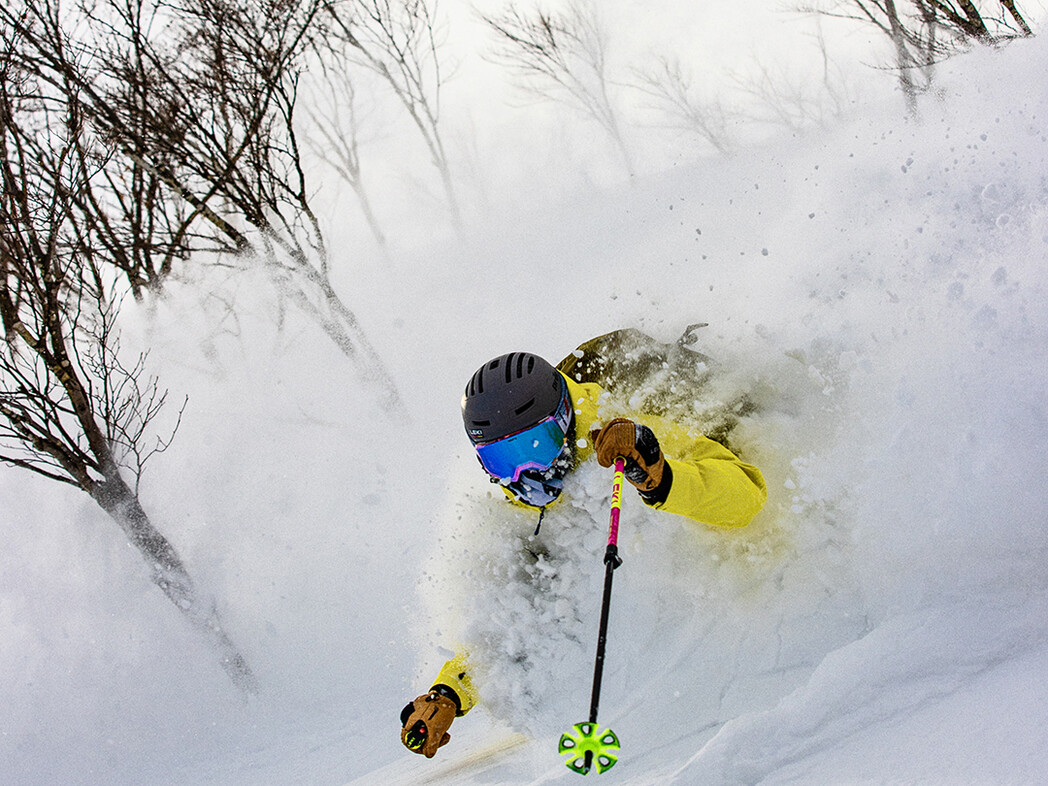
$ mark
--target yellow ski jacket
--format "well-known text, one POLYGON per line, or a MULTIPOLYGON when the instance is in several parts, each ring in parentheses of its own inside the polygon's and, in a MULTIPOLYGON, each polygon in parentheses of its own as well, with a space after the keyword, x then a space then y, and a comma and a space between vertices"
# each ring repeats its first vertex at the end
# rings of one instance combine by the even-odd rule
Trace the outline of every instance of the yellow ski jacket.
MULTIPOLYGON (((701 523, 721 528, 734 528, 746 526, 763 507, 767 496, 766 484, 760 469, 742 461, 724 446, 700 434, 691 434, 674 422, 657 416, 615 413, 606 417, 628 417, 652 429, 672 470, 672 483, 665 501, 652 507, 687 517, 701 523)), ((602 425, 601 405, 604 391, 598 384, 576 382, 565 376, 574 408, 577 440, 576 457, 580 463, 594 455, 588 437, 592 428, 602 425)), ((460 715, 466 714, 478 701, 478 694, 469 676, 468 654, 462 652, 444 665, 434 683, 452 688, 460 699, 460 715)))
MULTIPOLYGON (((626 413, 625 416, 652 429, 672 470, 672 484, 665 502, 652 507, 685 516, 699 522, 717 527, 732 528, 746 526, 763 507, 767 494, 765 481, 759 469, 742 461, 724 446, 700 434, 690 434, 674 422, 655 416, 626 413)), ((577 448, 578 461, 584 461, 592 455, 593 449, 588 440, 590 429, 602 425, 600 409, 603 389, 595 383, 577 383, 565 376, 575 409, 577 439, 583 441, 577 448)))

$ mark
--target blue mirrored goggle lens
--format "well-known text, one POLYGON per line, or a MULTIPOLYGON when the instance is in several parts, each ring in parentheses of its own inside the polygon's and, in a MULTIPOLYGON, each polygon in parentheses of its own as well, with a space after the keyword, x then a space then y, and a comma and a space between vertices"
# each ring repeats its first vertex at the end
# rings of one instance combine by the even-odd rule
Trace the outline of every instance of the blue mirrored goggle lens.
POLYGON ((549 468, 560 454, 566 443, 566 435, 554 418, 547 418, 534 426, 491 443, 476 446, 476 450, 482 464, 487 472, 493 476, 502 480, 518 481, 521 472, 530 469, 545 470, 549 468))

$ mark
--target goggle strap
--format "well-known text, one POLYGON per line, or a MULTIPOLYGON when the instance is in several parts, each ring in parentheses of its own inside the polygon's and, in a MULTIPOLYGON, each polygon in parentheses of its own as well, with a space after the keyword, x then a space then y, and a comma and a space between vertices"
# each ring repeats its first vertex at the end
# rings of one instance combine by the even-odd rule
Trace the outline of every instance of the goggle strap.
POLYGON ((534 532, 532 537, 537 537, 539 533, 542 523, 546 509, 546 507, 544 506, 540 508, 538 521, 534 532))

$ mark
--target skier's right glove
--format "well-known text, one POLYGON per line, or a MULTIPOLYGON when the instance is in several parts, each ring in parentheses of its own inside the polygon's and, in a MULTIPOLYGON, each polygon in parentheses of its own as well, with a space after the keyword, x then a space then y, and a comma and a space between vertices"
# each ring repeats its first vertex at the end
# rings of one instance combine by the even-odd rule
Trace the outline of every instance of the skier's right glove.
POLYGON ((644 495, 655 494, 665 479, 669 480, 671 476, 666 476, 667 465, 657 438, 648 427, 624 418, 615 418, 599 429, 594 429, 590 435, 599 464, 603 467, 610 467, 620 455, 625 459, 625 477, 644 495))
POLYGON ((450 740, 450 736, 447 732, 458 711, 458 706, 452 699, 436 690, 432 690, 428 693, 418 697, 405 706, 401 714, 402 729, 401 740, 408 749, 432 759, 438 750, 450 740))

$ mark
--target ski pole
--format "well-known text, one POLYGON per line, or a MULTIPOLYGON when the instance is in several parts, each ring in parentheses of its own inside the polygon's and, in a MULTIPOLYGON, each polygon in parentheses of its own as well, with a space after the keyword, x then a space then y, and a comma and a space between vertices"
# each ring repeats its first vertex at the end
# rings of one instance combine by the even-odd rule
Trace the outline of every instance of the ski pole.
POLYGON ((614 570, 622 564, 617 547, 623 475, 625 460, 619 456, 615 462, 608 541, 604 556, 605 574, 589 718, 587 722, 575 724, 573 731, 562 734, 559 745, 559 752, 572 754, 565 765, 582 775, 589 774, 595 759, 598 775, 611 768, 618 760, 608 752, 620 748, 617 736, 611 729, 600 730, 596 725, 605 656, 607 632, 614 570))

